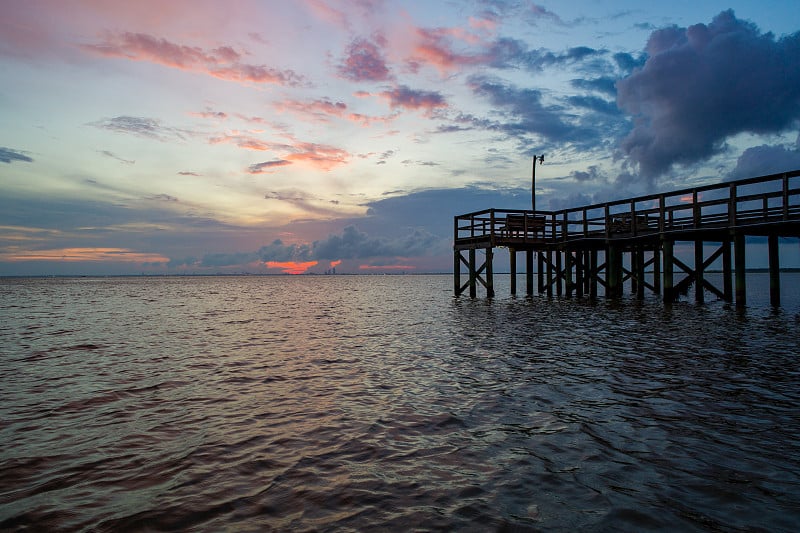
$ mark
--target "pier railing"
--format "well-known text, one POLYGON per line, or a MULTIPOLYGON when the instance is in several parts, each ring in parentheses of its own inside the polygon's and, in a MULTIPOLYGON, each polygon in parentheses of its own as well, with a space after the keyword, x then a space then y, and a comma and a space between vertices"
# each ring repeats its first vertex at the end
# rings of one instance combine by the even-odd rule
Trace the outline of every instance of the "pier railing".
POLYGON ((468 246, 489 241, 494 245, 533 245, 580 239, 626 239, 660 235, 704 231, 767 228, 789 222, 800 222, 800 170, 790 172, 686 189, 555 211, 538 211, 511 209, 487 209, 454 217, 454 231, 455 245, 468 246))

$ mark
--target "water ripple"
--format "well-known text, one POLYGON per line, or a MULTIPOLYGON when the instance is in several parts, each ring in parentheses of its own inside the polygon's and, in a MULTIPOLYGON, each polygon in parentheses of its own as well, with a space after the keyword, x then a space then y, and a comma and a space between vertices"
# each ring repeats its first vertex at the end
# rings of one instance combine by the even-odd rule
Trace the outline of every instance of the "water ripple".
POLYGON ((788 311, 739 313, 724 306, 532 298, 453 299, 448 276, 328 277, 312 278, 217 278, 12 280, 2 282, 0 350, 0 439, 4 444, 0 467, 0 526, 1 530, 104 531, 137 530, 203 531, 338 530, 702 531, 739 530, 793 531, 800 518, 799 318, 788 311))

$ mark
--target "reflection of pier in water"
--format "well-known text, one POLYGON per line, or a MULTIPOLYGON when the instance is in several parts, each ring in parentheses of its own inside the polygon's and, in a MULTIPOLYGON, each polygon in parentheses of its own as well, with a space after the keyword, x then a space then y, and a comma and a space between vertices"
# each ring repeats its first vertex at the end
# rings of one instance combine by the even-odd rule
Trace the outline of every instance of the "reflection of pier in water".
POLYGON ((493 256, 495 247, 507 247, 510 252, 511 294, 516 294, 517 252, 525 252, 527 295, 533 294, 534 252, 538 255, 537 287, 539 293, 597 297, 599 285, 609 297, 621 296, 624 282, 630 281, 633 294, 642 299, 647 290, 663 296, 664 301, 671 301, 694 285, 696 301, 703 302, 705 290, 722 299, 745 306, 745 236, 765 236, 768 242, 771 304, 780 304, 779 237, 800 237, 800 169, 796 171, 557 211, 488 209, 454 217, 454 289, 457 296, 467 291, 475 298, 478 283, 485 287, 488 296, 493 296, 493 256), (694 252, 694 264, 688 265, 674 255, 675 243, 692 243, 694 252), (723 286, 717 288, 703 275, 721 257, 723 286), (476 261, 476 250, 485 250, 485 259, 480 266, 476 261), (467 281, 461 284, 462 264, 467 270, 467 281), (706 255, 707 244, 715 245, 711 255, 706 255), (685 276, 677 281, 676 274, 685 276))

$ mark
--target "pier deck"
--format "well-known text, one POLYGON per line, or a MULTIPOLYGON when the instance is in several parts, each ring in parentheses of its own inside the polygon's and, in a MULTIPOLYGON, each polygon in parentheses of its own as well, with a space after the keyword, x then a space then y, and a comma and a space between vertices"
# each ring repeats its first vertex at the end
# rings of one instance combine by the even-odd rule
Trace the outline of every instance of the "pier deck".
POLYGON ((533 253, 538 256, 538 292, 597 296, 598 284, 610 298, 621 295, 624 282, 630 280, 633 292, 642 297, 647 290, 662 294, 664 301, 671 301, 694 284, 696 300, 702 301, 706 290, 728 301, 736 300, 737 305, 745 305, 745 236, 767 236, 771 279, 771 303, 779 306, 779 237, 800 237, 800 170, 556 211, 538 211, 492 208, 454 217, 454 292, 459 295, 468 290, 474 298, 478 284, 485 286, 488 296, 494 296, 492 260, 495 248, 504 247, 510 250, 511 292, 516 293, 516 252, 526 253, 527 293, 533 294, 533 253), (694 264, 690 266, 673 255, 676 242, 694 243, 694 264), (722 257, 723 287, 714 287, 702 274, 722 257), (476 264, 476 250, 485 250, 485 260, 481 266, 476 264), (710 242, 719 246, 706 258, 705 251, 710 242), (467 282, 461 283, 462 265, 467 268, 467 282), (676 269, 686 277, 675 281, 676 269))

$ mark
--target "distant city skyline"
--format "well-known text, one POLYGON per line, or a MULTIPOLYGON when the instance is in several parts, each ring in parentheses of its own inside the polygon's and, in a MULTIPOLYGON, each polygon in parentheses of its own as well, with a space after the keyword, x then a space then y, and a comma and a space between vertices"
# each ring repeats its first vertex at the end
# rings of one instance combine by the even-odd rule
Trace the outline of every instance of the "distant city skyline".
MULTIPOLYGON (((545 163, 537 169, 537 208, 556 209, 800 168, 800 30, 794 1, 679 2, 667 4, 582 1, 568 3, 491 0, 444 2, 361 0, 108 2, 33 0, 1 3, 0 58, 5 80, 0 91, 0 275, 248 273, 341 273, 444 272, 452 268, 452 215, 491 207, 530 209, 530 157, 546 153, 545 163)), ((800 246, 783 256, 787 266, 800 266, 800 246)), ((764 267, 767 259, 754 254, 752 267, 764 267)))

